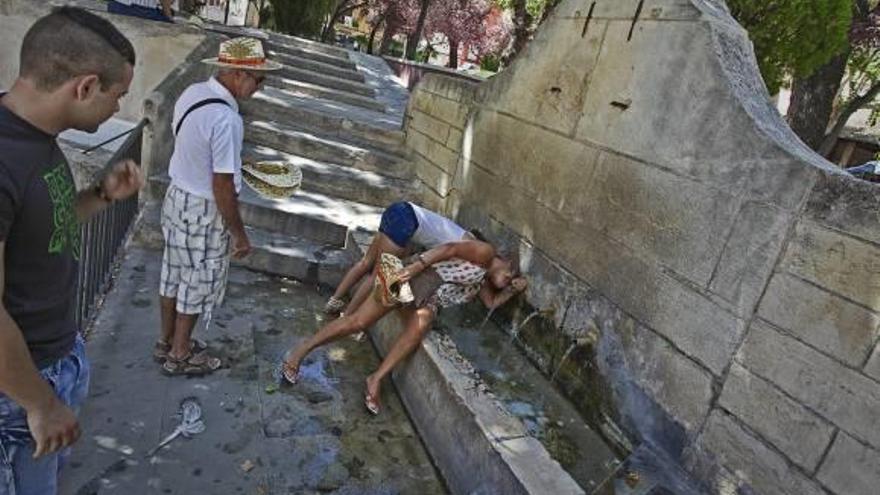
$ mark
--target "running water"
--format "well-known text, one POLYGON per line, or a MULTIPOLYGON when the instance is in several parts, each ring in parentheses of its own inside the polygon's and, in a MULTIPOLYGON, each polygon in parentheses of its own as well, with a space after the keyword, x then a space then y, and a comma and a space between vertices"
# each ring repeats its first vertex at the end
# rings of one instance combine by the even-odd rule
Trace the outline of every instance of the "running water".
MULTIPOLYGON (((536 310, 531 313, 518 324, 512 323, 510 333, 510 344, 514 344, 517 339, 520 332, 531 319, 541 314, 541 310, 536 310)), ((496 366, 500 363, 502 356, 500 353, 496 362, 496 366)))
POLYGON ((550 378, 551 383, 554 382, 557 375, 561 369, 566 360, 574 349, 578 346, 578 341, 574 341, 565 352, 555 370, 552 374, 550 378))
POLYGON ((517 340, 520 332, 531 319, 541 314, 541 310, 535 310, 524 319, 519 325, 511 327, 511 337, 510 342, 513 343, 517 340))
POLYGON ((580 337, 575 340, 564 353, 557 367, 550 377, 551 382, 555 381, 557 375, 561 369, 564 363, 574 349, 578 347, 582 347, 591 345, 595 344, 595 340, 588 336, 586 337, 580 337))
POLYGON ((488 323, 494 313, 495 309, 496 308, 491 308, 488 312, 486 316, 482 322, 477 329, 478 331, 482 330, 484 326, 488 323))

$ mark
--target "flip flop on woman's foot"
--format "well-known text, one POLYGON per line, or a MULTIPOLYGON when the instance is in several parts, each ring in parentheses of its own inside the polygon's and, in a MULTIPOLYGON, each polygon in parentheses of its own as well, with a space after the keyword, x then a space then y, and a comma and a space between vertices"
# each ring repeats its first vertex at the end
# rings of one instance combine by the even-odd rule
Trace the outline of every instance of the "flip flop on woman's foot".
POLYGON ((365 393, 364 404, 367 410, 373 415, 378 415, 381 409, 381 405, 377 397, 371 394, 369 390, 369 386, 368 384, 365 393))

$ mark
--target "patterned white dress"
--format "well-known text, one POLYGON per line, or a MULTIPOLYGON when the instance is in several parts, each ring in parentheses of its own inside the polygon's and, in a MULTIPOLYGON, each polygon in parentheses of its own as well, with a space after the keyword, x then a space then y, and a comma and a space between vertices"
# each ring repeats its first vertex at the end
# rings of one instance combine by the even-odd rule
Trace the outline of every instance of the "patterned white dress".
POLYGON ((487 271, 478 265, 459 258, 453 258, 448 260, 434 263, 431 267, 437 274, 443 282, 436 291, 432 301, 436 307, 447 307, 467 303, 474 299, 478 294, 487 271))

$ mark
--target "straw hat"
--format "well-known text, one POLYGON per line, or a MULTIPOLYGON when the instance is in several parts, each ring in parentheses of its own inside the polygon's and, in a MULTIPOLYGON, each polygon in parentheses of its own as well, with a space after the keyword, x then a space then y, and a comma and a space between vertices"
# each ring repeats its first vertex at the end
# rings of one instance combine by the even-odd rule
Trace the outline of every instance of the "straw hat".
POLYGON ((218 57, 203 59, 203 63, 219 67, 242 70, 255 71, 274 71, 282 68, 282 64, 267 59, 264 53, 262 43, 257 39, 249 37, 239 37, 221 42, 218 57))
POLYGON ((399 258, 389 253, 382 253, 379 260, 379 267, 375 283, 376 293, 380 303, 384 306, 391 307, 401 303, 408 303, 414 301, 414 296, 409 283, 405 282, 401 283, 398 277, 401 271, 404 268, 403 263, 399 258))
POLYGON ((242 164, 243 179, 248 186, 261 196, 268 199, 282 199, 290 197, 301 185, 303 176, 301 169, 294 164, 282 161, 263 161, 259 162, 246 162, 242 164))

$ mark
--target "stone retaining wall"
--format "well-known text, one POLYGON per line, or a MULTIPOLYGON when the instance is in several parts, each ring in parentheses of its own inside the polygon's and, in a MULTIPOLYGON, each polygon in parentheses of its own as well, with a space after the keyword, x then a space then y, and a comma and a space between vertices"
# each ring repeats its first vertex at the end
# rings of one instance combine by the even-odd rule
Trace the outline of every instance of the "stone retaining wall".
POLYGON ((880 196, 876 187, 844 175, 806 148, 790 131, 772 105, 758 73, 748 36, 718 0, 564 0, 515 64, 481 85, 437 75, 427 75, 413 92, 406 120, 407 139, 424 192, 423 203, 484 231, 505 247, 518 249, 531 282, 527 301, 553 320, 533 342, 553 340, 556 344, 527 348, 547 373, 562 369, 560 383, 578 403, 578 391, 595 390, 597 378, 608 392, 592 405, 636 442, 649 441, 662 447, 701 478, 712 492, 749 485, 757 493, 868 495, 880 481, 880 351, 877 344, 880 303, 880 196), (583 342, 592 352, 569 352, 583 342))

